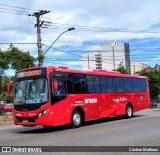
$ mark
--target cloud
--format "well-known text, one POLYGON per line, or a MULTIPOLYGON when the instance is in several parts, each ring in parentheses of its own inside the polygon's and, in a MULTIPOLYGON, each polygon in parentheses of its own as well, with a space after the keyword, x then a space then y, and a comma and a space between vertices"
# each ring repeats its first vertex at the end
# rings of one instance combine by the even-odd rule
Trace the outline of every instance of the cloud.
MULTIPOLYGON (((139 30, 146 30, 153 29, 158 31, 159 25, 159 16, 160 0, 136 0, 132 1, 124 0, 99 0, 89 1, 83 0, 79 1, 71 0, 63 1, 65 0, 40 0, 28 1, 24 0, 18 1, 20 0, 1 0, 0 4, 4 4, 18 7, 22 7, 21 12, 26 13, 22 11, 29 11, 31 14, 37 10, 47 10, 51 12, 46 14, 41 18, 42 22, 43 20, 52 22, 48 28, 49 29, 41 29, 42 39, 42 43, 50 46, 55 39, 63 32, 67 30, 68 28, 73 26, 76 28, 74 31, 68 32, 62 35, 56 42, 52 47, 68 51, 88 51, 100 49, 101 44, 106 41, 115 39, 116 40, 125 42, 129 42, 132 48, 138 46, 142 46, 146 47, 151 46, 159 46, 159 33, 134 33, 133 34, 131 30, 130 33, 110 31, 103 31, 102 27, 103 28, 139 30), (32 10, 27 10, 23 8, 34 9, 32 10)), ((26 15, 13 14, 5 13, 4 10, 0 9, 0 16, 1 20, 0 29, 0 42, 37 42, 37 35, 35 26, 36 22, 35 17, 29 17, 26 15)), ((16 45, 18 48, 29 51, 37 58, 37 45, 16 45)), ((53 52, 53 48, 46 55, 57 59, 67 55, 66 53, 58 51, 53 52)), ((2 49, 8 48, 8 45, 1 45, 2 49)), ((76 52, 80 57, 83 53, 81 52, 76 52)), ((43 46, 43 51, 47 50, 46 46, 43 46)), ((158 55, 153 61, 159 59, 158 55)), ((75 56, 67 54, 72 58, 75 56)), ((8 7, 10 9, 19 9, 17 8, 12 8, 8 7)), ((1 8, 4 6, 0 6, 1 8)), ((143 50, 141 53, 143 54, 143 50)))
MULTIPOLYGON (((150 0, 134 0, 134 5, 132 4, 133 2, 126 0, 119 0, 118 2, 115 0, 96 0, 92 2, 83 0, 79 1, 69 0, 65 1, 59 0, 60 1, 52 0, 48 0, 46 4, 46 0, 40 0, 30 1, 26 3, 24 0, 20 2, 16 0, 14 2, 10 0, 8 1, 3 1, 0 3, 34 9, 38 10, 42 9, 52 11, 42 17, 49 17, 41 19, 53 22, 52 28, 56 28, 54 29, 48 29, 46 30, 42 29, 42 39, 52 41, 59 34, 64 30, 67 29, 67 25, 59 25, 58 28, 61 28, 63 30, 57 29, 57 27, 54 23, 60 23, 64 24, 75 25, 80 25, 90 27, 110 28, 125 29, 150 29, 155 25, 159 25, 159 12, 160 4, 159 0, 152 1, 150 0)), ((0 16, 2 20, 0 26, 1 30, 6 33, 0 32, 3 37, 5 41, 22 40, 26 40, 27 36, 32 34, 36 38, 36 30, 34 27, 35 21, 34 17, 30 17, 30 22, 28 16, 18 15, 14 14, 0 13, 0 16)), ((82 31, 78 31, 78 28, 77 31, 68 33, 61 38, 65 43, 65 39, 72 42, 74 40, 79 43, 84 41, 98 39, 104 40, 108 38, 121 39, 140 38, 153 37, 153 36, 157 37, 160 35, 154 34, 144 34, 122 33, 106 32, 102 32, 82 31)), ((34 11, 30 10, 31 14, 34 11)))
POLYGON ((63 51, 62 51, 54 51, 51 53, 52 55, 61 56, 65 54, 63 51))
POLYGON ((160 56, 156 57, 151 60, 157 61, 160 61, 160 56))

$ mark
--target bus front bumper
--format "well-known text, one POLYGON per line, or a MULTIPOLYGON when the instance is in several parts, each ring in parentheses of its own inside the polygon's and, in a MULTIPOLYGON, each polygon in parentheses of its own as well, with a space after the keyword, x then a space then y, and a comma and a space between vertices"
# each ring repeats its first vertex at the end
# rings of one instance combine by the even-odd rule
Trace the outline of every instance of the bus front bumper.
POLYGON ((54 124, 54 117, 48 114, 46 114, 40 117, 38 116, 32 117, 14 117, 14 123, 15 125, 30 126, 34 126, 38 125, 45 126, 53 126, 54 124))

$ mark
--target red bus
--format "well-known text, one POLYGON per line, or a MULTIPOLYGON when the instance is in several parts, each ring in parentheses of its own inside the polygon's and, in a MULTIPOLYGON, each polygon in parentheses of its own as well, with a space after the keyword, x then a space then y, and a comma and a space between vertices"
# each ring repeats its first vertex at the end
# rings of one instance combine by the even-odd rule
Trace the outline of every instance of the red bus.
MULTIPOLYGON (((40 125, 45 127, 54 126, 71 123, 73 127, 80 127, 84 121, 87 121, 107 117, 124 115, 128 118, 132 118, 133 113, 150 107, 150 100, 148 82, 147 78, 143 76, 122 74, 118 72, 102 70, 85 71, 68 69, 70 68, 63 66, 58 67, 51 66, 47 67, 38 67, 30 68, 18 71, 15 76, 14 84, 15 88, 14 105, 14 122, 16 125, 29 126, 33 126, 40 125)), ((10 92, 10 88, 12 84, 10 83, 8 86, 8 95, 12 96, 10 92)))

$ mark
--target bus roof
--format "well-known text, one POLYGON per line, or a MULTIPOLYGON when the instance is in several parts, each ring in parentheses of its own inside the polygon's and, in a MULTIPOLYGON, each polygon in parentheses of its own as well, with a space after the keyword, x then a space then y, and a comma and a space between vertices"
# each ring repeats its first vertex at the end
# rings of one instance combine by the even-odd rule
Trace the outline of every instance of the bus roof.
POLYGON ((125 74, 121 74, 121 73, 117 71, 104 70, 96 69, 91 70, 93 71, 77 70, 71 69, 66 66, 58 66, 60 67, 48 66, 50 67, 54 67, 52 68, 56 71, 62 72, 75 73, 85 74, 96 75, 112 76, 125 77, 140 78, 147 78, 144 76, 140 76, 136 74, 135 75, 125 74))
POLYGON ((124 77, 141 78, 147 78, 144 76, 140 76, 136 74, 135 75, 125 74, 121 74, 121 73, 117 71, 103 70, 98 69, 94 69, 91 71, 84 70, 80 70, 70 69, 70 68, 66 66, 61 66, 57 67, 53 66, 41 67, 36 66, 38 67, 33 67, 24 69, 17 71, 17 73, 23 71, 28 71, 34 69, 34 70, 44 68, 46 68, 52 71, 66 72, 71 73, 87 74, 93 75, 97 75, 112 76, 124 77))

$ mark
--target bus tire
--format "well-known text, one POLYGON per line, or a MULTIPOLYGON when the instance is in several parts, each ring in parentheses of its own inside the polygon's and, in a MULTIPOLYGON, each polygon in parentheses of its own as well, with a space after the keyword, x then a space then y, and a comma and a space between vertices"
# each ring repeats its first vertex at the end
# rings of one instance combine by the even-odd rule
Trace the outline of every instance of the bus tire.
POLYGON ((81 126, 82 124, 82 120, 83 122, 82 117, 82 115, 80 111, 78 110, 74 110, 72 116, 72 126, 73 128, 77 128, 81 126))
POLYGON ((133 108, 131 104, 127 104, 126 109, 126 118, 128 118, 128 119, 133 117, 133 108))

